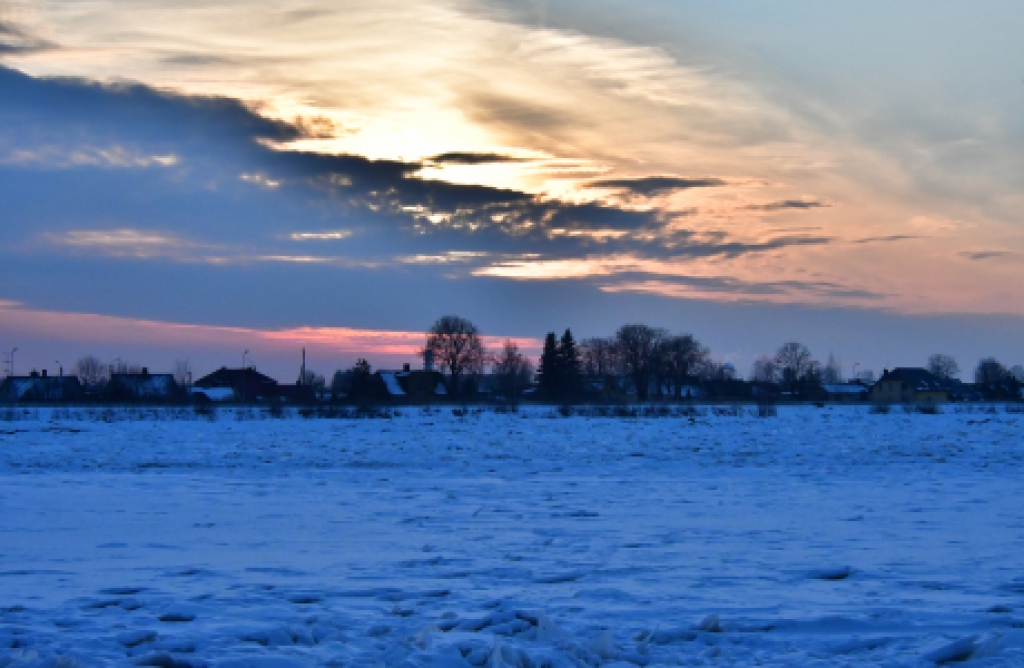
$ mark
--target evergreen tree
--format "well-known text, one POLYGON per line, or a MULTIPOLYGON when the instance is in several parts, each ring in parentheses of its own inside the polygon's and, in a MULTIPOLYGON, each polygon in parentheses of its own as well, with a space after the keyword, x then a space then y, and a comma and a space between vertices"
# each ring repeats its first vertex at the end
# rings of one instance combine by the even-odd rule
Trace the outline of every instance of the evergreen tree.
POLYGON ((570 401, 576 398, 580 387, 581 369, 581 357, 579 349, 572 335, 571 330, 567 328, 564 333, 558 345, 557 352, 559 375, 558 399, 564 401, 570 401))
POLYGON ((549 332, 546 336, 538 370, 540 390, 542 397, 551 400, 558 397, 561 385, 560 363, 557 339, 554 332, 549 332))

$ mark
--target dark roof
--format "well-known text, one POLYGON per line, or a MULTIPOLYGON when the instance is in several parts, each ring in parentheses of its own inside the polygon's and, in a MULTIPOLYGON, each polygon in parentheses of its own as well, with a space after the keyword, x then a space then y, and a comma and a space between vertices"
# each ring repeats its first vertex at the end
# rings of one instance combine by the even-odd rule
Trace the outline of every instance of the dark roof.
POLYGON ((900 367, 884 373, 878 382, 887 381, 899 381, 907 384, 920 391, 926 390, 947 391, 949 383, 923 368, 900 367))
POLYGON ((39 401, 59 399, 75 399, 81 396, 81 384, 76 376, 15 376, 6 378, 0 386, 0 399, 39 401))
POLYGON ((111 375, 110 381, 108 385, 108 393, 116 395, 123 395, 135 398, 168 398, 174 395, 179 388, 172 374, 131 373, 123 374, 116 373, 111 375))
POLYGON ((203 388, 226 387, 253 387, 271 385, 276 387, 277 381, 251 368, 239 369, 230 369, 224 367, 197 380, 193 385, 203 388))

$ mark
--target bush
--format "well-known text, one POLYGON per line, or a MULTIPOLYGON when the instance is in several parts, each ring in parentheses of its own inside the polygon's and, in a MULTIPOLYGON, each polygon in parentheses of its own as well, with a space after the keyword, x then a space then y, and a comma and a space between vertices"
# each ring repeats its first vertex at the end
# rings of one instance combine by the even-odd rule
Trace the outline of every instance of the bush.
POLYGON ((885 403, 876 403, 870 408, 870 413, 875 414, 889 414, 892 408, 891 404, 885 403))

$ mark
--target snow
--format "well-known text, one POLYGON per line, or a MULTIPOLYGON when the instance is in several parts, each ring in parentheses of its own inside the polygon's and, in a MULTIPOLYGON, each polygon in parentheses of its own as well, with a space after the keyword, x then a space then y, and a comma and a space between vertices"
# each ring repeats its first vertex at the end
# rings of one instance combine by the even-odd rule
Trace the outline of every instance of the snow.
POLYGON ((380 666, 423 667, 846 666, 1024 666, 1024 440, 1024 415, 1001 408, 876 414, 862 407, 780 407, 777 417, 759 418, 749 406, 671 410, 667 417, 600 417, 597 411, 566 418, 547 408, 530 408, 517 413, 409 409, 374 419, 279 419, 266 409, 104 409, 0 410, 0 666, 380 666))
POLYGON ((384 382, 389 395, 394 396, 404 396, 405 392, 401 386, 397 378, 396 373, 392 372, 380 372, 380 375, 384 382))
POLYGON ((223 402, 236 400, 236 396, 234 388, 228 387, 202 388, 192 386, 189 389, 189 394, 193 396, 201 395, 214 402, 223 402))

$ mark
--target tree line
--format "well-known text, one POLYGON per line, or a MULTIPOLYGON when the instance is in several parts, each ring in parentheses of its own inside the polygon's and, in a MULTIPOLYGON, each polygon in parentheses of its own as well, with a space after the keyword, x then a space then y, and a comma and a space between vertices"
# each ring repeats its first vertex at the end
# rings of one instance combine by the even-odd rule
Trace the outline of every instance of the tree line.
MULTIPOLYGON (((453 314, 439 318, 428 330, 422 354, 433 360, 435 368, 446 376, 448 390, 455 396, 474 394, 479 377, 489 370, 496 380, 495 391, 514 400, 530 387, 538 400, 569 403, 586 397, 610 399, 616 393, 627 392, 639 400, 685 399, 698 386, 735 383, 743 379, 732 364, 713 360, 710 349, 690 333, 674 333, 666 329, 642 324, 621 325, 612 336, 576 339, 568 327, 559 335, 553 331, 546 333, 541 354, 536 367, 512 339, 506 340, 498 351, 487 351, 480 331, 471 321, 453 314)), ((771 387, 795 396, 806 396, 817 387, 847 380, 841 361, 831 354, 824 362, 816 359, 806 345, 793 341, 784 343, 774 354, 761 356, 752 365, 746 382, 771 387)), ((347 396, 367 396, 373 392, 372 367, 364 358, 351 367, 335 373, 330 384, 320 375, 308 370, 300 383, 347 396)), ((113 364, 104 363, 94 356, 81 357, 76 366, 80 381, 88 388, 102 387, 112 373, 138 373, 140 366, 119 361, 113 364)), ((1024 383, 1024 369, 1019 365, 1008 367, 990 356, 980 361, 974 371, 974 383, 990 387, 1003 383, 1024 383)), ((956 360, 948 354, 932 354, 926 368, 941 380, 952 381, 962 372, 956 360)), ((183 386, 191 381, 191 368, 186 360, 175 363, 174 377, 183 386)), ((874 380, 872 373, 864 371, 852 380, 870 383, 874 380)))

